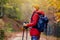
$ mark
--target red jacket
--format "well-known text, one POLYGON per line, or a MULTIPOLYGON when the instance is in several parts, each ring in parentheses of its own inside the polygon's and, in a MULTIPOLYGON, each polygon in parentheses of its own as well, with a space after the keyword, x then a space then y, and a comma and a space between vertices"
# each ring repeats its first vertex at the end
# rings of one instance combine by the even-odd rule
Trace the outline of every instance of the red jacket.
MULTIPOLYGON (((32 13, 36 12, 35 13, 32 17, 32 19, 30 23, 26 25, 28 26, 26 27, 32 27, 36 25, 39 18, 39 15, 37 13, 44 15, 44 12, 39 10, 37 11, 35 11, 32 13)), ((34 35, 39 35, 39 31, 37 29, 33 28, 30 30, 30 34, 31 36, 34 35)))
MULTIPOLYGON (((39 16, 37 13, 44 15, 44 12, 39 10, 40 11, 36 11, 36 12, 33 16, 31 21, 27 26, 27 27, 31 27, 35 26, 38 20, 39 16)), ((34 10, 33 14, 35 12, 34 10)))

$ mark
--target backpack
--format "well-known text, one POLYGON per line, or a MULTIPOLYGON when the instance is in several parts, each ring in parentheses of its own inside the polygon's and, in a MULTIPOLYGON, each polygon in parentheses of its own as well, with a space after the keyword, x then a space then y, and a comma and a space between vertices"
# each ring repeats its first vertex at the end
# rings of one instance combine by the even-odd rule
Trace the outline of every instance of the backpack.
MULTIPOLYGON (((47 17, 42 15, 43 14, 39 14, 37 13, 39 16, 38 22, 37 22, 36 26, 33 27, 39 30, 37 31, 43 32, 45 28, 46 30, 48 23, 48 18, 47 17)), ((34 15, 33 13, 32 17, 34 15)))
POLYGON ((36 28, 41 32, 45 31, 43 30, 47 28, 48 22, 48 18, 46 16, 40 15, 39 14, 39 19, 37 23, 36 28))

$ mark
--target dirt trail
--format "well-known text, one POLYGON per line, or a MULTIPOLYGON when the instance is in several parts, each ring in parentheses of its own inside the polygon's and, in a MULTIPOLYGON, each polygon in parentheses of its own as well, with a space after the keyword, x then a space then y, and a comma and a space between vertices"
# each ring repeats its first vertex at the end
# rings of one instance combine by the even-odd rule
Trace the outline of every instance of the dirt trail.
MULTIPOLYGON (((13 33, 11 37, 7 39, 10 40, 22 40, 22 32, 18 32, 20 33, 13 33)), ((58 40, 54 37, 48 36, 46 36, 42 34, 41 33, 41 37, 40 40, 58 40)), ((28 40, 31 40, 31 38, 28 32, 28 40)), ((26 40, 26 35, 24 35, 24 40, 26 40)))

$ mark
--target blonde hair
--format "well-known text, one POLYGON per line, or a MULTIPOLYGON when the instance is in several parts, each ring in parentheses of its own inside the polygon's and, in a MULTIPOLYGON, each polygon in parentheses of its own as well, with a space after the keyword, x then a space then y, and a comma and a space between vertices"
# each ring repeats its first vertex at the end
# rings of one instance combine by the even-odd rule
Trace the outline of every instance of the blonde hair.
POLYGON ((33 7, 37 9, 41 8, 40 7, 40 5, 38 4, 34 4, 33 7))

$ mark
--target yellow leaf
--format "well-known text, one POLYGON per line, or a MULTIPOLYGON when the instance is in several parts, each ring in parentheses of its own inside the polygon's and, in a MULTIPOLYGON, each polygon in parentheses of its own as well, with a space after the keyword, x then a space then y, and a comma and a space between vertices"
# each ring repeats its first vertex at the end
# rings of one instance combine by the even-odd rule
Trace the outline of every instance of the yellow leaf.
POLYGON ((16 8, 16 11, 19 11, 19 8, 16 8))

